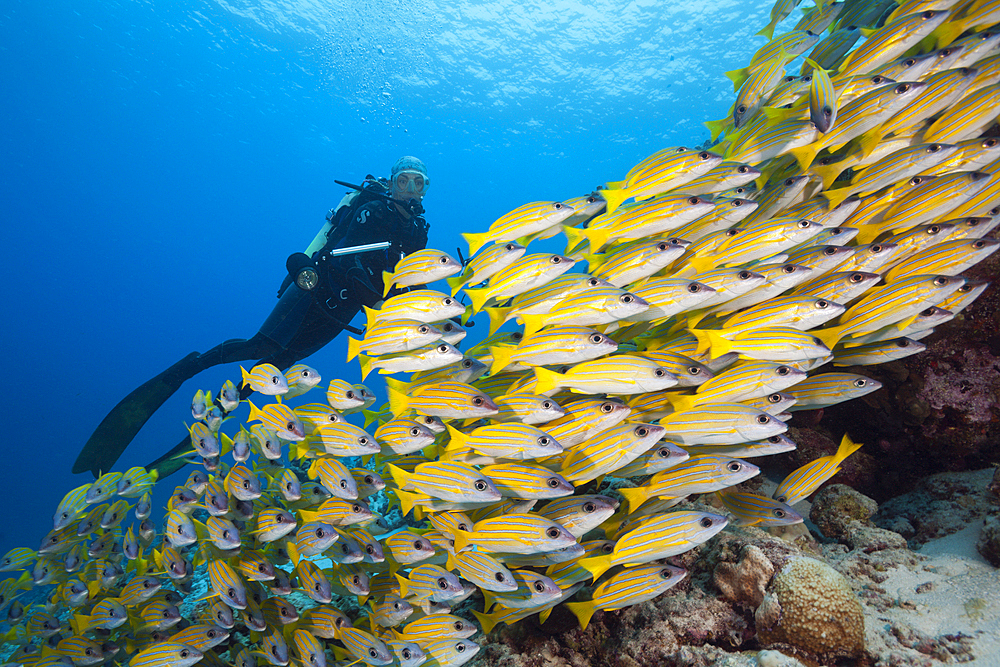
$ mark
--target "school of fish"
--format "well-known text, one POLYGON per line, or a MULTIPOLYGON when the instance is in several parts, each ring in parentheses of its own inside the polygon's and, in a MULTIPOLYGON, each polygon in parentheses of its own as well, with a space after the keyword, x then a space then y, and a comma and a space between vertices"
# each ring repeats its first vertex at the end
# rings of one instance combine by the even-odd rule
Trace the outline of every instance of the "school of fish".
POLYGON ((141 468, 110 473, 65 495, 38 550, 14 549, 0 560, 0 605, 10 663, 26 665, 236 666, 350 664, 459 667, 478 653, 474 635, 566 604, 585 629, 594 614, 651 600, 684 579, 685 571, 664 562, 705 542, 729 524, 771 526, 803 521, 792 506, 818 489, 859 446, 845 433, 839 450, 793 471, 769 497, 734 488, 760 471, 750 460, 796 447, 784 434, 795 411, 826 407, 879 389, 878 381, 837 368, 878 364, 923 351, 922 339, 972 303, 988 286, 960 274, 998 249, 987 235, 1000 221, 1000 138, 985 135, 1000 113, 1000 0, 847 0, 810 6, 791 32, 772 34, 800 0, 778 0, 762 33, 768 39, 745 68, 727 73, 735 87, 729 116, 706 124, 717 142, 710 150, 665 147, 588 197, 526 204, 499 218, 485 232, 464 234, 471 259, 464 263, 432 248, 407 255, 383 281, 402 289, 367 314, 365 336, 349 340, 348 359, 387 377, 387 403, 377 412, 367 387, 333 379, 322 401, 295 400, 321 384, 319 372, 301 364, 283 372, 267 363, 244 371, 239 383, 255 390, 244 425, 228 416, 242 406, 236 383, 194 396, 190 429, 194 470, 172 495, 164 517, 153 518, 149 498, 158 473, 141 468), (462 352, 465 318, 485 311, 491 335, 462 352), (529 244, 564 235, 563 253, 528 252, 529 244), (391 526, 375 509, 387 501, 407 518, 391 526), (684 504, 693 494, 715 499, 716 514, 684 504), (473 595, 477 623, 450 612, 473 595), (24 606, 19 599, 30 589, 45 591, 44 601, 24 606), (445 280, 444 291, 421 288, 445 280))

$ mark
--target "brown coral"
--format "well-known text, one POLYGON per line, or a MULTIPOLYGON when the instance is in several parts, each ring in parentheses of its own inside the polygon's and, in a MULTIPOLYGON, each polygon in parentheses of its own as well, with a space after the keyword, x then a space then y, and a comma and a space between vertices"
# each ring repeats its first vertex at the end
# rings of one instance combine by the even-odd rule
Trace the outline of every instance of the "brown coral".
POLYGON ((766 587, 774 572, 774 567, 761 549, 753 545, 745 545, 741 552, 738 564, 722 562, 716 566, 713 579, 716 585, 728 600, 748 604, 754 608, 758 607, 763 600, 766 587))
POLYGON ((759 640, 765 646, 788 646, 822 660, 840 657, 857 657, 864 651, 864 619, 861 605, 845 578, 826 564, 808 557, 798 557, 790 560, 773 578, 771 587, 755 615, 759 640))

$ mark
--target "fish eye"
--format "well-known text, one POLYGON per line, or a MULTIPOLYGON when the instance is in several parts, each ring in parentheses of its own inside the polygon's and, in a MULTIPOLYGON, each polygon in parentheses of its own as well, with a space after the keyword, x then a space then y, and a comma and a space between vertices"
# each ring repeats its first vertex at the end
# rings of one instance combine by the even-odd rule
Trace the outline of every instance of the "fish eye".
POLYGON ((708 151, 703 151, 698 154, 699 159, 704 160, 705 160, 709 159, 711 155, 708 151))
POLYGON ((823 249, 822 254, 829 256, 833 255, 837 253, 837 246, 828 246, 823 249))
POLYGON ((868 383, 863 379, 858 378, 860 379, 856 379, 853 383, 854 386, 860 388, 864 387, 868 383))
POLYGON ((818 300, 815 304, 816 308, 821 309, 825 309, 829 307, 829 302, 825 300, 818 300))
POLYGON ((927 20, 931 19, 938 14, 937 13, 937 12, 929 10, 923 12, 922 15, 921 15, 923 19, 927 20))
POLYGON ((341 479, 339 484, 342 489, 347 489, 348 485, 346 481, 347 480, 341 479))
POLYGON ((537 439, 537 443, 541 446, 545 446, 549 445, 551 441, 549 437, 543 436, 542 436, 537 439))
POLYGON ((560 535, 560 531, 555 527, 551 527, 546 530, 546 535, 551 539, 555 539, 560 535))
POLYGON ((825 345, 822 340, 817 337, 812 337, 812 342, 816 345, 821 346, 825 346, 825 345))
POLYGON ((464 644, 460 643, 455 645, 455 650, 460 653, 464 652, 466 648, 464 644))
POLYGON ((600 408, 602 413, 609 413, 613 411, 614 407, 611 403, 603 403, 600 408))
POLYGON ((401 654, 404 659, 409 660, 411 656, 411 652, 408 648, 404 648, 401 652, 401 654))
POLYGON ((478 407, 483 406, 484 402, 483 398, 477 396, 472 399, 472 401, 473 405, 478 407))
POLYGON ((595 278, 592 278, 588 279, 587 284, 589 287, 593 287, 597 286, 601 283, 600 279, 595 278))
POLYGON ((737 461, 731 461, 726 466, 728 471, 734 473, 739 472, 743 468, 742 464, 737 461))
POLYGON ((362 510, 361 506, 357 504, 353 504, 352 507, 352 511, 355 513, 360 513, 362 510))
POLYGON ((973 247, 977 249, 980 249, 986 246, 986 242, 980 239, 981 240, 978 240, 973 243, 973 247))
POLYGON ((415 427, 410 429, 409 434, 413 437, 417 436, 420 434, 420 430, 415 427))
POLYGON ((669 246, 669 244, 665 242, 661 242, 657 244, 657 250, 661 251, 661 252, 666 250, 669 246))
POLYGON ((700 284, 692 282, 687 285, 687 291, 690 293, 696 293, 700 291, 700 284))
POLYGON ((856 284, 862 282, 864 278, 863 274, 859 273, 854 273, 849 276, 849 281, 856 284))
POLYGON ((736 110, 738 114, 742 114, 746 113, 747 109, 746 105, 739 105, 736 110))
POLYGON ((789 264, 787 264, 782 266, 782 272, 786 274, 790 274, 794 272, 795 270, 795 265, 789 264))
POLYGON ((235 588, 231 587, 227 589, 227 596, 231 598, 235 598, 236 594, 235 588))
POLYGON ((487 490, 487 485, 485 481, 480 479, 475 481, 474 486, 477 490, 481 492, 487 490))
POLYGON ((699 522, 703 528, 710 528, 714 524, 713 520, 709 517, 703 517, 699 522))
POLYGON ((554 489, 559 487, 559 481, 556 477, 551 477, 547 479, 547 484, 549 487, 554 489))
POLYGON ((544 584, 539 580, 537 580, 533 583, 533 587, 536 592, 540 593, 544 592, 545 588, 544 584))
POLYGON ((563 206, 563 204, 559 202, 555 202, 557 203, 554 203, 553 208, 557 209, 557 210, 562 208, 563 206))
POLYGON ((561 262, 561 258, 557 255, 553 255, 550 259, 550 263, 554 264, 558 264, 561 262))
POLYGON ((749 172, 749 167, 746 165, 741 165, 737 168, 737 172, 741 174, 745 174, 749 172))
POLYGON ((377 658, 378 656, 378 652, 373 648, 369 648, 368 652, 371 658, 377 658))
POLYGON ((627 294, 623 294, 620 298, 621 303, 629 304, 634 301, 634 297, 630 294, 626 293, 627 294))
POLYGON ((443 305, 449 306, 453 304, 454 302, 452 298, 448 297, 446 297, 443 301, 443 305))
POLYGON ((773 394, 768 397, 768 401, 773 404, 778 404, 781 400, 781 395, 778 393, 774 393, 776 394, 773 394))
POLYGON ((752 274, 748 271, 743 271, 739 272, 738 277, 741 280, 749 280, 752 276, 752 274))
POLYGON ((644 426, 640 426, 634 429, 634 434, 638 437, 644 437, 648 435, 649 429, 644 426))
POLYGON ((345 555, 349 553, 349 549, 346 543, 341 545, 341 550, 344 555, 345 553, 345 555))
MULTIPOLYGON (((740 207, 744 204, 744 200, 738 198, 731 201, 730 205, 734 207, 740 207)), ((740 191, 744 190, 740 187, 740 191)))
POLYGON ((465 369, 471 368, 472 366, 472 360, 470 359, 463 359, 461 363, 462 367, 465 369))
POLYGON ((660 368, 658 368, 654 370, 654 376, 660 378, 665 376, 667 372, 660 368))
POLYGON ((784 519, 787 515, 785 511, 780 508, 773 508, 772 513, 776 518, 780 519, 784 519))
POLYGON ((982 142, 982 146, 986 148, 991 148, 997 145, 998 141, 996 138, 987 138, 982 142))
POLYGON ((812 224, 809 220, 803 219, 798 221, 797 226, 801 229, 805 229, 809 228, 812 224))
POLYGON ((699 203, 700 199, 696 196, 693 196, 688 199, 688 203, 692 205, 695 205, 699 203))
POLYGON ((419 550, 423 549, 423 543, 419 540, 415 540, 412 545, 414 549, 419 550))
POLYGON ((894 90, 895 94, 902 94, 907 92, 910 88, 910 84, 906 83, 903 83, 896 86, 894 90))
MULTIPOLYGON (((369 555, 373 555, 374 554, 374 550, 373 546, 369 544, 370 545, 366 545, 366 551, 369 555)), ((356 581, 355 581, 356 584, 360 582, 356 581)))
POLYGON ((784 184, 787 188, 795 184, 795 178, 791 177, 785 179, 784 184))
POLYGON ((896 341, 896 345, 901 348, 905 348, 909 346, 909 340, 905 338, 902 338, 896 341))
POLYGON ((756 422, 761 425, 766 424, 770 421, 770 418, 766 415, 761 414, 763 415, 758 415, 756 418, 756 422))
POLYGON ((882 252, 884 248, 880 245, 879 244, 875 244, 870 247, 869 250, 872 254, 878 254, 882 252))
POLYGON ((418 327, 417 332, 421 334, 425 334, 429 332, 429 327, 426 325, 422 325, 418 327))
POLYGON ((509 252, 514 250, 514 244, 509 243, 504 246, 505 250, 509 252))
POLYGON ((689 374, 693 376, 697 376, 697 375, 701 374, 701 369, 696 366, 692 366, 687 369, 689 374))
POLYGON ((371 485, 369 484, 374 484, 374 479, 372 475, 365 475, 364 480, 365 483, 371 485))
POLYGON ((943 148, 941 144, 931 144, 926 147, 925 152, 930 153, 937 153, 943 148))
POLYGON ((353 399, 355 398, 355 394, 354 392, 350 390, 346 392, 345 397, 348 399, 353 399))
POLYGON ((447 353, 449 350, 449 346, 446 344, 442 344, 438 346, 437 350, 441 353, 447 353))
POLYGON ((946 285, 948 281, 947 277, 943 276, 937 276, 932 283, 936 286, 942 286, 946 285))
POLYGON ((443 577, 441 577, 437 579, 437 581, 438 587, 443 590, 448 588, 448 583, 446 579, 443 577))

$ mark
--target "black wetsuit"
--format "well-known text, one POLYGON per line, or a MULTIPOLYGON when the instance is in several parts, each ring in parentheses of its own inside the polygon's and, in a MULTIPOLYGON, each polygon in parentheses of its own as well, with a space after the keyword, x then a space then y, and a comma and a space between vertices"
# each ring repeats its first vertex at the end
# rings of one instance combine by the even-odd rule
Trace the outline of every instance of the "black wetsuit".
MULTIPOLYGON (((193 352, 132 392, 107 415, 85 445, 73 468, 74 473, 90 470, 96 475, 108 471, 148 419, 183 383, 203 370, 220 364, 250 360, 271 363, 283 370, 316 352, 336 337, 365 305, 373 308, 383 297, 382 271, 391 269, 401 256, 426 247, 428 227, 422 216, 404 217, 393 203, 377 199, 360 206, 349 223, 331 229, 327 245, 313 256, 321 277, 319 286, 311 292, 303 291, 292 280, 281 294, 278 302, 257 333, 250 339, 230 339, 201 354, 193 352), (389 240, 393 245, 387 249, 332 257, 326 254, 333 249, 375 243, 389 240)), ((244 397, 252 392, 248 387, 243 390, 244 397)), ((172 450, 165 457, 174 456, 172 450)))

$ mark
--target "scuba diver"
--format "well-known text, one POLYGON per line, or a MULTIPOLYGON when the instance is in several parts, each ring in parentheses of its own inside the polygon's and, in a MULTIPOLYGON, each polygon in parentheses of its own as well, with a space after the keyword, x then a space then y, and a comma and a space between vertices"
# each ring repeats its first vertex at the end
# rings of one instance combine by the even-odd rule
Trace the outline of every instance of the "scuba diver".
MULTIPOLYGON (((334 181, 353 188, 327 216, 327 221, 304 253, 291 254, 286 263, 288 273, 279 290, 277 304, 253 338, 228 340, 203 353, 193 352, 127 395, 100 423, 83 448, 71 470, 75 473, 90 471, 97 477, 110 469, 147 420, 186 381, 205 369, 224 363, 252 360, 270 363, 282 370, 320 350, 344 329, 360 334, 349 322, 364 306, 375 307, 383 298, 382 271, 390 271, 401 257, 426 247, 428 227, 421 202, 430 184, 425 164, 417 158, 405 155, 394 163, 389 181, 368 175, 361 186, 334 181)), ((169 461, 191 449, 187 438, 149 467, 169 461)), ((247 386, 240 392, 243 399, 253 391, 247 386)))

